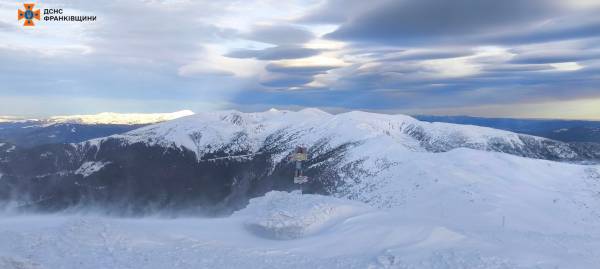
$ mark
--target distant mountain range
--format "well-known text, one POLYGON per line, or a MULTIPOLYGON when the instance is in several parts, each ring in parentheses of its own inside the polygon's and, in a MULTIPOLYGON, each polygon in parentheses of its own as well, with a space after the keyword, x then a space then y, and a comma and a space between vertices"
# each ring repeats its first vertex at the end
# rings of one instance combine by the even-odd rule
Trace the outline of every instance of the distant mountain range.
POLYGON ((413 117, 423 121, 432 122, 441 122, 482 126, 511 131, 512 132, 534 135, 565 142, 589 142, 600 143, 600 121, 563 120, 527 119, 493 118, 489 118, 462 116, 440 116, 418 115, 413 117))
MULTIPOLYGON (((135 113, 126 114, 112 113, 102 113, 94 115, 56 116, 43 119, 27 119, 15 117, 0 117, 0 142, 7 142, 24 147, 30 147, 39 145, 61 143, 78 143, 91 139, 124 133, 148 125, 195 114, 191 111, 184 110, 171 113, 153 113, 149 114, 135 113)), ((480 126, 543 137, 564 142, 585 143, 600 143, 600 121, 553 120, 495 118, 488 118, 464 116, 441 116, 417 115, 413 118, 428 122, 440 122, 480 126)))
POLYGON ((186 110, 171 113, 133 114, 103 113, 92 115, 55 116, 44 119, 22 119, 14 117, 6 117, 0 118, 0 142, 5 141, 23 147, 30 147, 47 144, 66 143, 76 143, 95 138, 113 135, 122 133, 150 124, 175 119, 180 117, 192 115, 193 112, 186 110))

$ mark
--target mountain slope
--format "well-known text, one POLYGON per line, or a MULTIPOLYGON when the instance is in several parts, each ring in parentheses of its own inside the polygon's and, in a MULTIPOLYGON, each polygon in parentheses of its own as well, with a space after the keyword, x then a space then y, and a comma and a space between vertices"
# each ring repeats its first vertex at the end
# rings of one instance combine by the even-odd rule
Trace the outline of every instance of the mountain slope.
POLYGON ((333 144, 340 144, 350 142, 367 142, 377 139, 377 143, 412 151, 444 152, 456 148, 465 147, 481 150, 503 152, 526 157, 555 160, 573 161, 586 159, 577 148, 573 148, 568 144, 533 136, 525 135, 489 128, 465 125, 422 122, 404 115, 388 115, 362 112, 358 111, 334 115, 315 109, 307 109, 297 112, 271 110, 263 113, 242 113, 234 111, 207 113, 142 128, 126 134, 110 137, 130 144, 140 142, 151 145, 183 147, 195 151, 200 158, 211 149, 229 147, 228 151, 256 151, 270 135, 277 133, 287 137, 290 143, 311 145, 322 139, 327 139, 333 144))
MULTIPOLYGON (((505 180, 536 178, 549 182, 562 181, 569 177, 564 171, 571 173, 572 180, 583 181, 596 167, 551 162, 540 160, 581 161, 589 157, 568 144, 541 138, 482 127, 437 123, 425 123, 404 115, 389 115, 355 112, 333 115, 314 109, 307 109, 297 112, 271 110, 260 113, 245 113, 227 111, 199 114, 137 129, 127 133, 70 145, 50 145, 24 149, 18 147, 10 152, 0 152, 0 173, 4 174, 0 187, 0 200, 18 200, 22 208, 42 210, 59 210, 70 207, 94 205, 119 214, 147 214, 165 209, 190 211, 212 214, 227 213, 244 206, 249 199, 273 190, 290 190, 302 188, 305 192, 334 195, 365 201, 379 207, 397 206, 406 202, 422 184, 446 177, 458 186, 467 180, 487 178, 496 183, 505 180), (311 180, 301 187, 292 183, 294 164, 288 157, 299 143, 308 146, 309 159, 305 164, 305 173, 311 180), (390 187, 390 182, 402 182, 390 187), (420 175, 434 175, 424 179, 420 175)), ((592 150, 583 153, 593 157, 599 153, 592 150)), ((585 201, 578 201, 587 205, 591 203, 586 195, 585 201)))

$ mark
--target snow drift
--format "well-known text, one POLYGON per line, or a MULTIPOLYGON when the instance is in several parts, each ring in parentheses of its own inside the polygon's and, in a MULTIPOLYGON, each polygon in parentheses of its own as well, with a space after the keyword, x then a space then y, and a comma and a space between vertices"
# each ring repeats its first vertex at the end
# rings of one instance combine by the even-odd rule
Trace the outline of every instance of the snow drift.
POLYGON ((295 191, 290 193, 273 191, 268 193, 262 197, 251 199, 249 205, 244 209, 235 213, 232 217, 242 217, 246 219, 245 226, 252 232, 260 236, 276 239, 293 239, 315 234, 325 229, 349 218, 373 210, 364 204, 325 196, 308 194, 302 195, 300 191, 295 191))
MULTIPOLYGON (((594 269, 600 260, 600 232, 596 229, 576 229, 553 232, 554 223, 548 222, 533 231, 514 225, 487 222, 483 215, 478 219, 461 219, 458 213, 451 211, 444 217, 427 210, 406 212, 403 208, 375 209, 358 202, 326 196, 301 194, 297 192, 271 192, 264 196, 254 199, 248 207, 224 218, 181 218, 175 219, 153 218, 111 218, 87 215, 1 216, 0 226, 0 269, 43 269, 56 268, 75 269, 110 268, 176 268, 286 268, 453 269, 465 268, 506 269, 594 269), (291 220, 279 218, 278 212, 291 216, 291 220), (258 233, 248 226, 259 225, 262 230, 258 233)), ((532 211, 520 211, 522 217, 532 211)))

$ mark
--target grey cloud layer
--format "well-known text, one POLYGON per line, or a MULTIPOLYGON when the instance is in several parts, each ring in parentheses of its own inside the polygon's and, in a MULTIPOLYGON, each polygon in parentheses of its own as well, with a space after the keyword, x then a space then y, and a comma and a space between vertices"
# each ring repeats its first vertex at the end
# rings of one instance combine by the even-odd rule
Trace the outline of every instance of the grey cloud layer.
POLYGON ((309 41, 315 37, 313 33, 305 29, 296 26, 288 25, 257 25, 248 33, 242 35, 242 37, 247 39, 261 42, 266 43, 280 45, 291 45, 300 44, 309 41))
POLYGON ((473 51, 468 49, 464 49, 460 50, 456 49, 455 50, 439 49, 440 50, 420 51, 407 51, 400 53, 395 53, 387 57, 382 59, 382 61, 397 61, 420 60, 442 59, 462 57, 466 56, 473 55, 473 51))
POLYGON ((600 50, 585 51, 563 50, 556 50, 552 51, 540 51, 526 52, 518 55, 509 61, 510 63, 519 64, 539 64, 560 63, 571 62, 588 61, 593 60, 600 59, 600 50))
MULTIPOLYGON (((425 42, 442 41, 450 42, 457 37, 487 35, 491 32, 499 32, 510 31, 516 28, 531 27, 535 22, 554 16, 560 15, 561 7, 558 0, 531 0, 527 1, 515 0, 496 1, 492 0, 458 0, 452 1, 426 0, 418 1, 383 1, 364 12, 350 15, 337 30, 327 36, 336 39, 370 42, 376 42, 400 44, 416 44, 425 42)), ((459 38, 456 42, 466 42, 459 38)))
MULTIPOLYGON (((525 1, 517 0, 497 1, 483 0, 357 1, 330 0, 301 18, 298 22, 338 24, 338 28, 324 37, 344 41, 351 47, 344 54, 360 58, 349 67, 325 70, 335 78, 326 88, 305 93, 315 98, 304 99, 301 92, 281 93, 288 98, 297 98, 310 105, 391 108, 413 107, 470 106, 600 97, 600 77, 598 77, 600 28, 599 6, 591 6, 586 9, 578 8, 570 1, 540 0, 525 1), (460 71, 465 68, 474 69, 462 75, 444 75, 444 72, 460 71), (505 49, 495 54, 484 49, 490 47, 505 49), (569 63, 565 71, 557 64, 569 63), (438 60, 438 67, 428 61, 438 60)), ((244 94, 245 101, 256 99, 244 94)))
POLYGON ((274 60, 291 59, 304 58, 317 55, 321 52, 319 50, 300 47, 298 46, 278 46, 276 47, 268 48, 261 50, 238 50, 228 53, 226 56, 234 58, 255 58, 259 60, 274 60))
POLYGON ((0 95, 32 97, 47 96, 57 96, 65 99, 74 98, 134 99, 141 102, 158 100, 167 102, 190 99, 216 102, 229 98, 232 92, 244 87, 248 80, 223 77, 226 71, 208 69, 201 76, 185 77, 178 75, 178 68, 202 59, 206 52, 205 44, 216 43, 233 38, 237 34, 236 30, 214 26, 209 20, 199 21, 198 17, 207 18, 226 12, 218 5, 214 5, 212 1, 189 2, 172 5, 167 2, 155 1, 140 2, 134 1, 45 1, 40 6, 63 8, 97 16, 98 20, 89 24, 46 23, 48 27, 56 28, 75 25, 81 27, 79 35, 75 38, 78 43, 69 43, 59 48, 60 53, 54 53, 56 40, 63 41, 58 37, 41 37, 47 33, 41 31, 37 32, 17 28, 19 37, 26 35, 36 36, 36 44, 50 43, 35 50, 27 47, 0 46, 2 88, 0 95), (22 74, 28 74, 36 79, 23 79, 22 74), (70 49, 85 47, 87 52, 70 49), (218 90, 214 90, 214 83, 219 85, 218 90))
POLYGON ((368 1, 346 0, 306 1, 306 10, 300 10, 302 0, 285 2, 299 10, 282 10, 281 14, 294 14, 289 19, 279 14, 256 13, 251 21, 236 21, 237 16, 245 16, 255 3, 234 1, 79 1, 47 0, 44 5, 78 10, 99 16, 97 23, 82 26, 78 43, 56 48, 52 46, 59 38, 34 36, 34 32, 23 33, 22 27, 0 20, 0 29, 7 37, 11 35, 49 44, 39 50, 7 45, 10 39, 0 40, 0 77, 3 83, 0 95, 43 95, 177 100, 190 99, 246 105, 260 104, 385 109, 455 107, 600 97, 600 5, 583 8, 571 1, 553 0, 392 0, 368 1), (339 41, 342 45, 315 49, 315 42, 339 41), (37 79, 26 82, 24 74, 33 74, 37 79), (326 56, 338 60, 318 62, 326 56))

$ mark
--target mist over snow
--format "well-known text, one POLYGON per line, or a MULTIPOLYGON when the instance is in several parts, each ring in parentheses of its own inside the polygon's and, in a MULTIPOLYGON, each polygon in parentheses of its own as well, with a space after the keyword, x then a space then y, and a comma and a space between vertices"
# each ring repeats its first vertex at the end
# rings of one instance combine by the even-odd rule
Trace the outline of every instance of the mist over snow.
POLYGON ((586 229, 565 218, 538 221, 522 227, 522 217, 534 218, 547 213, 533 211, 506 212, 494 216, 490 210, 476 218, 466 218, 460 214, 469 210, 466 204, 447 200, 446 209, 441 213, 432 208, 413 210, 402 208, 380 210, 358 202, 317 195, 303 195, 298 192, 273 192, 252 200, 247 208, 223 218, 112 218, 86 215, 24 215, 0 218, 0 266, 5 269, 42 268, 293 268, 503 268, 596 268, 600 246, 598 227, 586 229))

